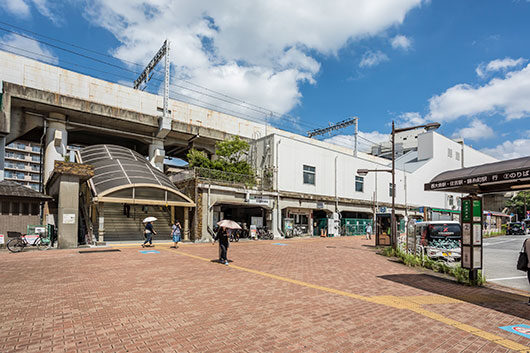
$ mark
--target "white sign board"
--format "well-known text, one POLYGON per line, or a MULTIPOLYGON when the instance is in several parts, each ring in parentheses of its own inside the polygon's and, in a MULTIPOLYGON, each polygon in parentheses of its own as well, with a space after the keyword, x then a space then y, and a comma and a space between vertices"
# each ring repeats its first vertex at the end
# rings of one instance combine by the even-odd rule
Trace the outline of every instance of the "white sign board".
POLYGON ((251 204, 264 205, 269 206, 270 202, 270 198, 268 196, 256 195, 249 195, 248 203, 251 204))
POLYGON ((28 235, 24 236, 24 237, 29 244, 34 244, 35 242, 39 237, 38 235, 28 235))
POLYGON ((467 223, 464 223, 463 226, 463 233, 462 244, 467 245, 471 245, 471 224, 467 223))
POLYGON ((479 224, 473 224, 473 245, 481 245, 482 237, 482 226, 479 222, 479 224))
POLYGON ((473 250, 473 268, 481 268, 482 266, 482 254, 481 247, 474 247, 473 250))
POLYGON ((471 247, 467 246, 463 246, 462 248, 462 252, 463 266, 465 268, 470 268, 471 266, 471 247))
POLYGON ((0 234, 0 244, 4 244, 5 242, 5 238, 3 234, 0 234))
POLYGON ((63 214, 63 224, 75 224, 75 218, 76 220, 75 214, 63 214))

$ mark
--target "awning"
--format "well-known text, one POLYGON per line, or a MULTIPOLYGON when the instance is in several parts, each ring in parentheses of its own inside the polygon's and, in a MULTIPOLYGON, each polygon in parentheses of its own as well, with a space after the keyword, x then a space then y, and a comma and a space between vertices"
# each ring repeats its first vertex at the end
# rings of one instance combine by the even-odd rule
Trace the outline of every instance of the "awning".
POLYGON ((111 145, 96 145, 83 148, 79 151, 79 158, 81 162, 94 166, 94 175, 89 181, 93 194, 93 200, 97 202, 123 203, 147 205, 158 205, 192 207, 196 206, 192 200, 177 189, 171 181, 160 171, 151 165, 147 159, 136 152, 121 146, 111 145))
POLYGON ((530 156, 520 158, 487 164, 444 172, 436 176, 428 183, 424 185, 424 190, 429 191, 446 191, 466 193, 475 193, 479 194, 497 192, 502 192, 526 189, 530 189, 530 156))

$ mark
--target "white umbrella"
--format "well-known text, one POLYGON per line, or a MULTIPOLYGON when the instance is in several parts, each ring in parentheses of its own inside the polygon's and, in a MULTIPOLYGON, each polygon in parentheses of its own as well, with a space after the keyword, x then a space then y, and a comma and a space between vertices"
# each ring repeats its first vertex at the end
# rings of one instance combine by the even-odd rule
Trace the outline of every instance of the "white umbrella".
POLYGON ((226 220, 219 221, 217 224, 218 226, 227 228, 232 229, 241 229, 241 228, 238 223, 237 223, 234 221, 224 219, 226 220))
POLYGON ((150 217, 145 218, 143 221, 143 223, 152 222, 157 220, 157 218, 155 217, 150 216, 150 217))

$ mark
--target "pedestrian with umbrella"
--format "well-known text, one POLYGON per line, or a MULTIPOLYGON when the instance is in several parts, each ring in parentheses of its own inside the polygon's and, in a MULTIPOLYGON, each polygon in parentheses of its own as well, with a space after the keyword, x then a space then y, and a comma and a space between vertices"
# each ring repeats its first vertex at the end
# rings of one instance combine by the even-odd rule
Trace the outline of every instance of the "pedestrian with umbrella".
POLYGON ((236 222, 229 220, 223 220, 217 223, 219 229, 215 236, 213 244, 218 240, 219 242, 219 262, 228 265, 229 263, 227 257, 227 253, 229 245, 229 235, 227 229, 242 229, 236 222))
POLYGON ((146 247, 148 242, 149 244, 148 246, 152 247, 152 237, 157 234, 153 227, 152 222, 158 220, 154 217, 148 217, 143 220, 145 224, 144 232, 145 240, 141 247, 146 247))

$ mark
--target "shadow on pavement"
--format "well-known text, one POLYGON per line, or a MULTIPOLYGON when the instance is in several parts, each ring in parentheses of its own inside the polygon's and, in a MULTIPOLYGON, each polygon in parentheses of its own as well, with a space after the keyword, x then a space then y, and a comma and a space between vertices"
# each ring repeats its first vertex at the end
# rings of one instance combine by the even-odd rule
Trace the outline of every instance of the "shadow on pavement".
POLYGON ((460 300, 483 307, 528 320, 530 319, 530 306, 527 305, 528 301, 528 297, 518 294, 487 287, 474 287, 458 284, 451 280, 427 274, 397 274, 395 275, 389 275, 377 276, 380 278, 423 290, 431 293, 448 297, 460 300))

